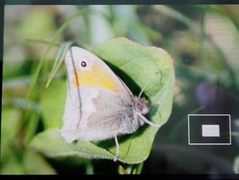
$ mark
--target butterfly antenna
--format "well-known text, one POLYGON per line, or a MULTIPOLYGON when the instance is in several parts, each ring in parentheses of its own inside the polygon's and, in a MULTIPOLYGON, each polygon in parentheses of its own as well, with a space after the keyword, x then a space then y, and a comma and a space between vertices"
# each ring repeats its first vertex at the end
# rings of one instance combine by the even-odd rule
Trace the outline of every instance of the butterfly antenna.
POLYGON ((138 96, 138 99, 140 99, 142 95, 142 94, 147 87, 150 83, 152 81, 149 81, 141 90, 138 96))
MULTIPOLYGON (((151 79, 151 80, 147 82, 147 83, 141 90, 138 96, 138 99, 140 99, 142 95, 142 94, 144 91, 152 81, 154 79, 151 79)), ((160 73, 161 74, 160 70, 159 73, 158 71, 155 75, 159 74, 160 73)), ((162 76, 161 75, 161 77, 162 77, 162 76)))

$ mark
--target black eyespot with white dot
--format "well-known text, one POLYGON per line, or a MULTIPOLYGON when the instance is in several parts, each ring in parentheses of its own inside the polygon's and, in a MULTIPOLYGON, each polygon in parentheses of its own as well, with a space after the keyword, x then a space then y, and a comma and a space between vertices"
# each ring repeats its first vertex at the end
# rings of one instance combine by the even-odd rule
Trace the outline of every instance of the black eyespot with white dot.
POLYGON ((86 61, 82 61, 81 63, 81 67, 86 67, 87 65, 86 61))

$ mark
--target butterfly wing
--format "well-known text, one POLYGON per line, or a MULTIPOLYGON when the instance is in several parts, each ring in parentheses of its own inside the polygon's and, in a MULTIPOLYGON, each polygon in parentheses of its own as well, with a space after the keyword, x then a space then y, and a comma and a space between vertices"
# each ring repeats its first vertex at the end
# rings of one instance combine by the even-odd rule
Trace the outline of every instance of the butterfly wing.
POLYGON ((65 112, 63 118, 62 136, 69 142, 77 139, 92 140, 101 140, 110 138, 116 135, 130 133, 136 130, 138 126, 137 122, 135 126, 133 107, 132 106, 132 94, 127 87, 113 72, 103 61, 91 53, 78 47, 73 47, 67 52, 65 62, 67 70, 67 75, 68 91, 66 101, 65 112))

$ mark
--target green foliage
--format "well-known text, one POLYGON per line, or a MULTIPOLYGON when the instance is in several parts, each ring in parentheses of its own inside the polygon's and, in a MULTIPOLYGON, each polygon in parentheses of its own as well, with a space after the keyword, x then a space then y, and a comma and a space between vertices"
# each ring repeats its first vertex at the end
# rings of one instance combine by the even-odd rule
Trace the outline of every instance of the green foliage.
MULTIPOLYGON (((205 161, 209 167, 217 164, 228 165, 224 169, 234 168, 234 172, 238 173, 238 145, 237 141, 224 151, 211 147, 200 147, 194 148, 194 156, 188 156, 192 152, 187 145, 187 113, 198 113, 202 107, 197 101, 194 91, 201 82, 206 82, 223 89, 233 97, 234 108, 232 112, 232 121, 236 122, 238 107, 238 103, 239 82, 238 59, 239 38, 238 34, 239 24, 237 7, 218 5, 166 6, 157 5, 149 6, 138 5, 120 6, 104 5, 106 6, 63 6, 59 7, 51 6, 39 6, 31 9, 25 6, 6 6, 5 13, 3 76, 2 96, 1 153, 0 174, 52 174, 76 168, 78 173, 95 173, 95 162, 112 162, 115 154, 115 146, 114 139, 95 143, 78 141, 74 144, 67 144, 61 137, 59 131, 62 125, 62 118, 65 102, 66 89, 65 68, 63 63, 65 51, 72 45, 72 41, 64 42, 66 40, 73 40, 107 62, 114 71, 137 96, 142 88, 144 91, 143 96, 147 97, 153 106, 147 118, 157 124, 164 125, 159 129, 146 125, 133 134, 119 137, 120 147, 120 154, 119 161, 124 162, 119 167, 119 173, 142 173, 143 164, 152 152, 153 143, 161 147, 158 156, 167 159, 173 164, 180 165, 180 170, 188 173, 192 172, 205 173, 205 161), (213 162, 206 162, 211 153, 228 159, 226 164, 218 158, 214 158, 213 162), (199 164, 189 163, 184 160, 193 158, 199 164), (174 144, 173 148, 167 148, 167 144, 174 144), (169 53, 174 59, 174 68, 169 53), (177 77, 174 85, 174 70, 177 77), (87 160, 93 158, 98 160, 87 160)), ((238 140, 237 124, 232 123, 233 127, 232 138, 238 140)), ((100 173, 109 168, 102 167, 100 173)))

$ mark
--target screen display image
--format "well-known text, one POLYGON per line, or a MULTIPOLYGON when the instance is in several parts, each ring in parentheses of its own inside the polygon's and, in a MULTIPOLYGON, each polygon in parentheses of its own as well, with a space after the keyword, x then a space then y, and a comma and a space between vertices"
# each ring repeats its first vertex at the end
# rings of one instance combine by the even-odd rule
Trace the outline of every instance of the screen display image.
POLYGON ((18 3, 10 2, 3 5, 2 20, 3 33, 2 42, 2 96, 1 131, 1 174, 188 174, 203 174, 210 178, 236 177, 239 171, 239 13, 237 4, 187 4, 183 5, 167 4, 89 4, 85 3, 63 4, 36 4, 18 3))

